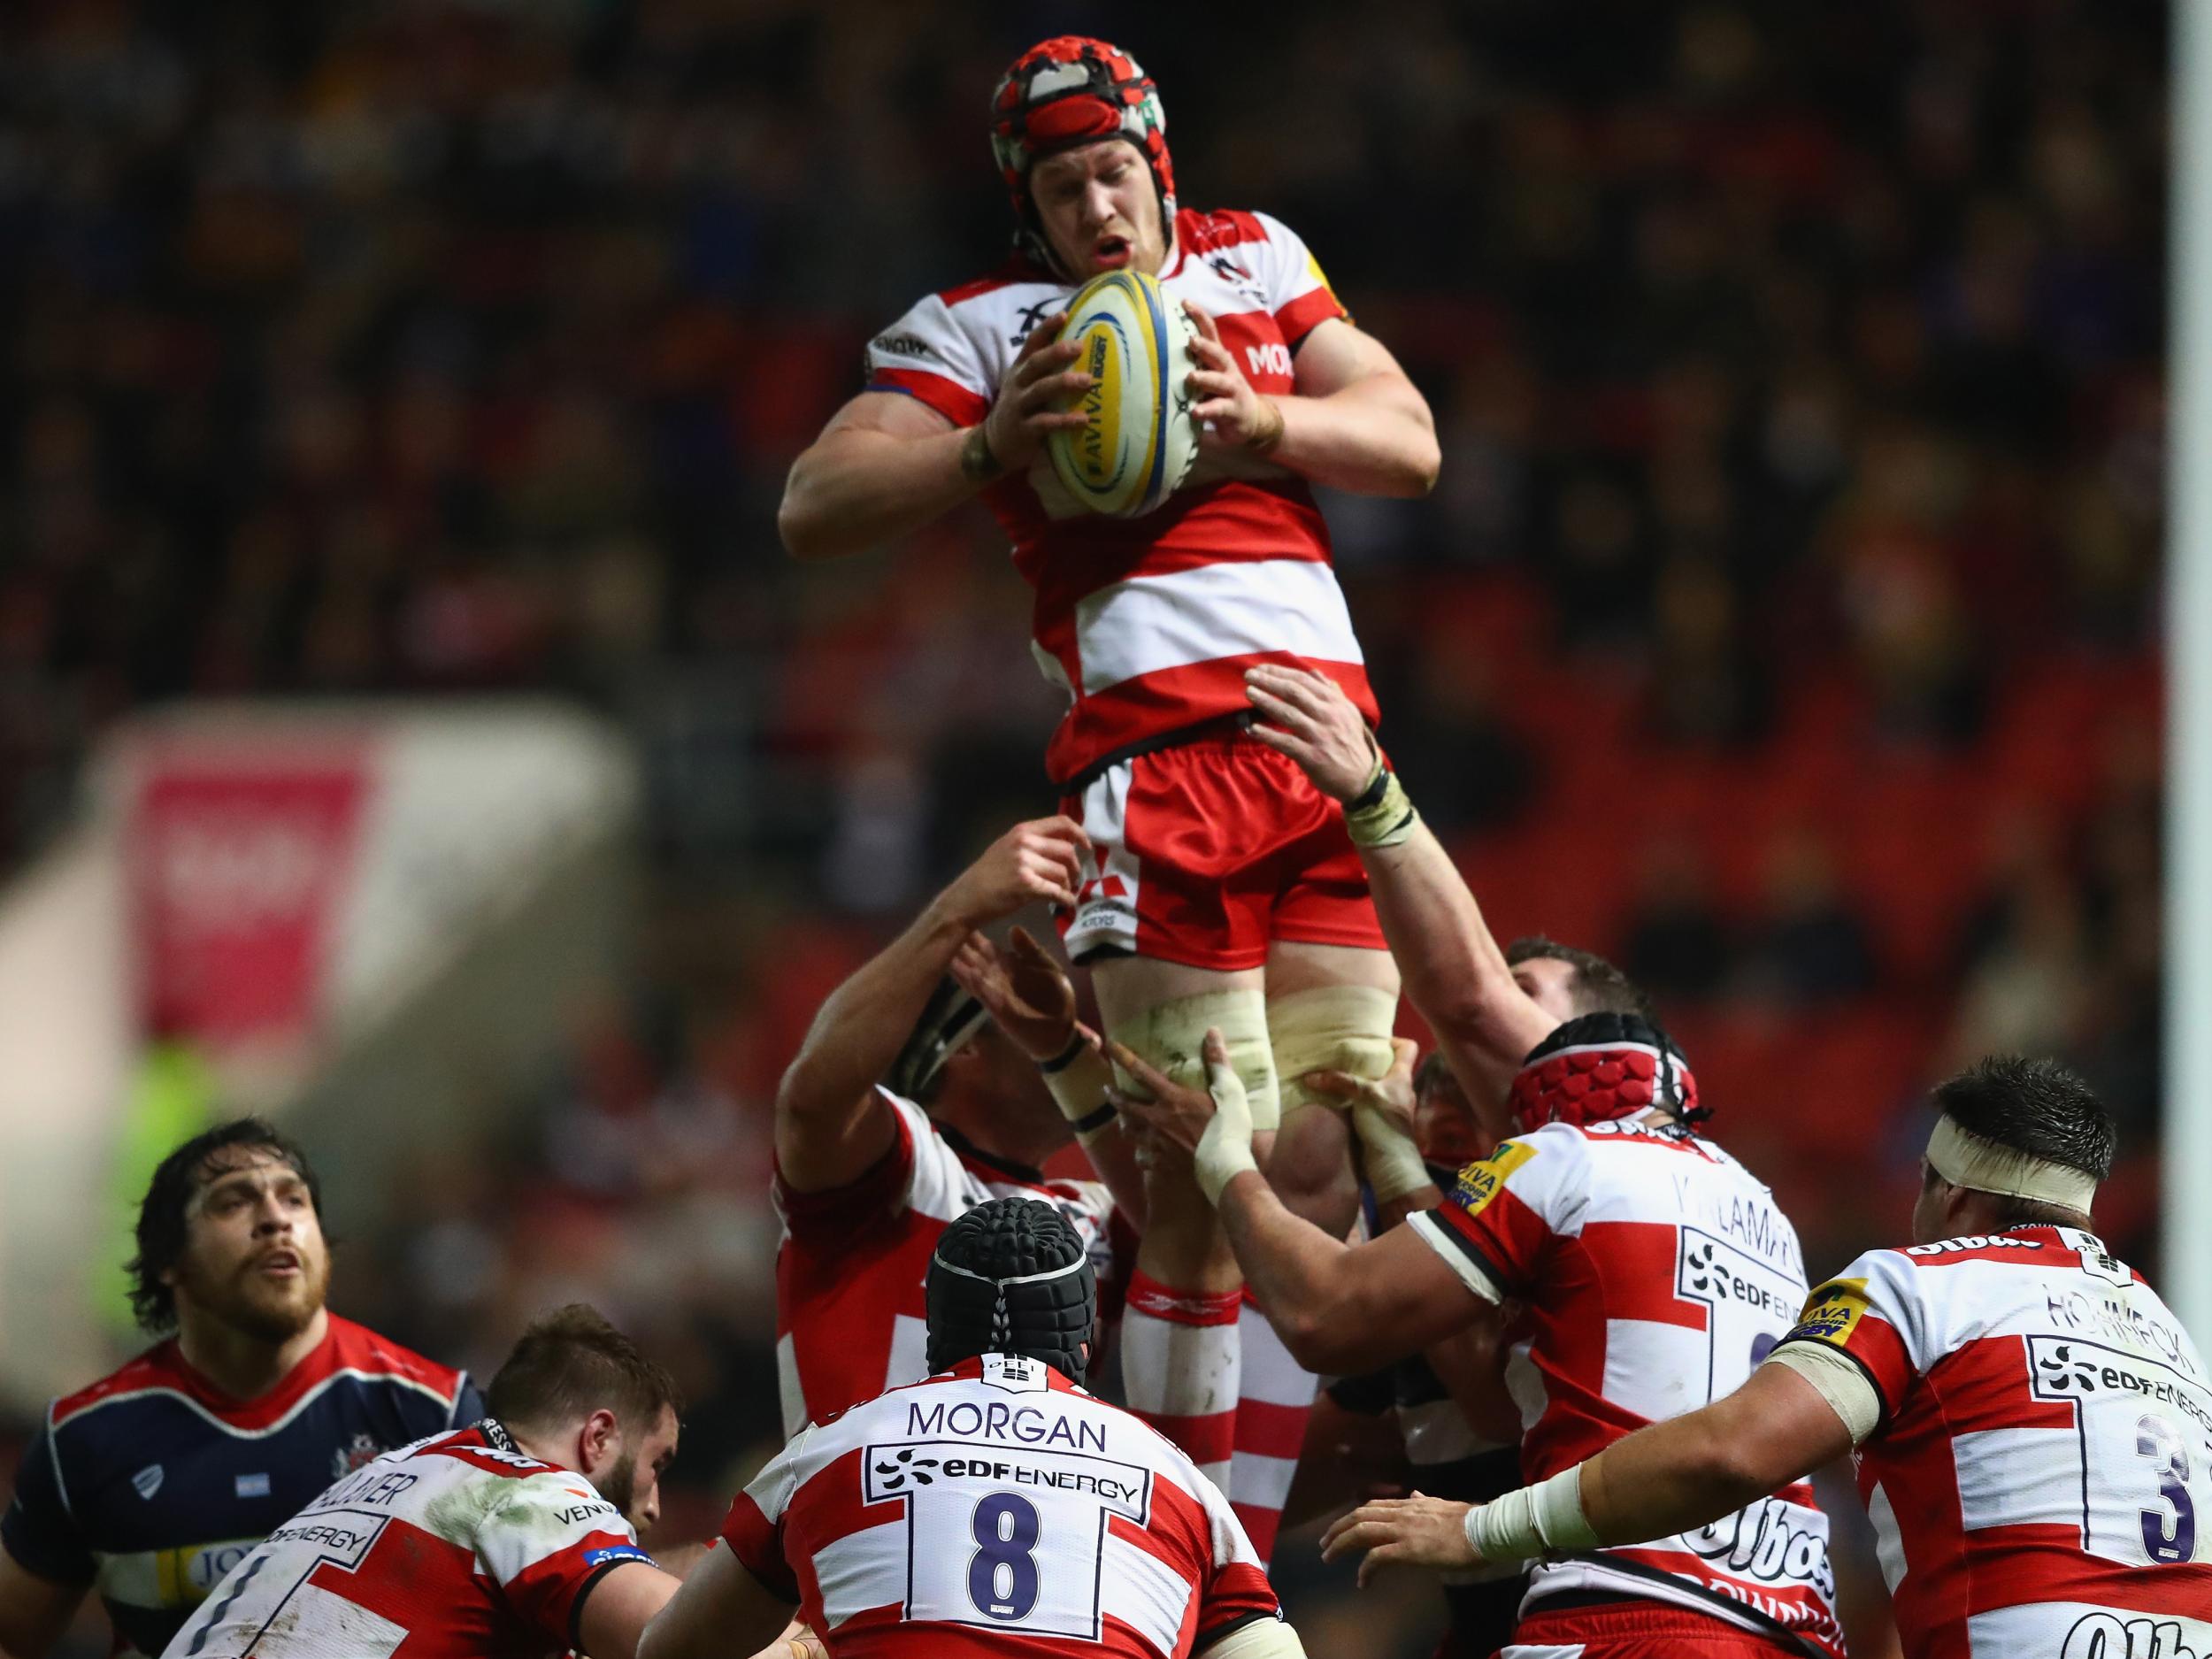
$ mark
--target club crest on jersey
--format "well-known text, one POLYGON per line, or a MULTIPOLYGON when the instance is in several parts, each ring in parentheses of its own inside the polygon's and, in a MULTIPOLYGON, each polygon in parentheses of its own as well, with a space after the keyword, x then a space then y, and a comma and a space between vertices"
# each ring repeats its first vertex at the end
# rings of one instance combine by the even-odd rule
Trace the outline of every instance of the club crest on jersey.
POLYGON ((1501 1144, 1489 1158, 1463 1167, 1455 1182, 1450 1202, 1471 1216, 1480 1213, 1495 1197, 1511 1173, 1537 1156, 1535 1148, 1524 1142, 1508 1141, 1501 1144))
POLYGON ((356 1433, 348 1445, 334 1449, 332 1460, 332 1472, 334 1478, 341 1478, 356 1471, 381 1455, 384 1448, 371 1436, 365 1432, 356 1433))
POLYGON ((132 1486, 142 1500, 151 1500, 162 1486, 165 1476, 164 1467, 157 1463, 145 1466, 130 1477, 132 1486))
POLYGON ((1865 1279, 1844 1279, 1831 1281, 1811 1292, 1798 1324, 1786 1333, 1783 1340, 1803 1339, 1819 1340, 1839 1346, 1847 1345, 1850 1336, 1870 1305, 1865 1279))

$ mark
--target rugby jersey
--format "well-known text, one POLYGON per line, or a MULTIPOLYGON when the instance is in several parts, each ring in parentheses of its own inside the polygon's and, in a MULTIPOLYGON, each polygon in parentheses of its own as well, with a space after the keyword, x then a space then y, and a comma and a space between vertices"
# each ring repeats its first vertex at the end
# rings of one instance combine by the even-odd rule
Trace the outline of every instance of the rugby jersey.
MULTIPOLYGON (((1511 1347, 1505 1377, 1523 1416, 1522 1475, 1531 1484, 1571 1467, 1636 1429, 1702 1407, 1738 1388, 1794 1322, 1804 1281, 1798 1237, 1768 1190, 1717 1146, 1679 1126, 1620 1120, 1576 1126, 1556 1122, 1501 1143, 1489 1158, 1464 1167, 1438 1208, 1407 1221, 1485 1299, 1522 1298, 1526 1336, 1511 1347)), ((1827 1523, 1802 1481, 1700 1530, 1650 1542, 1549 1557, 1533 1566, 1525 1613, 1564 1594, 1635 1597, 1695 1609, 1769 1635, 1785 1635, 1840 1655, 1827 1523)))
POLYGON ((0 1542, 26 1570, 51 1581, 94 1586, 111 1617, 116 1652, 158 1655, 209 1588, 263 1539, 337 1479, 392 1448, 482 1416, 483 1403, 465 1374, 437 1364, 333 1313, 326 1337, 269 1393, 243 1402, 224 1394, 185 1361, 171 1338, 88 1388, 55 1402, 24 1457, 12 1502, 0 1522, 0 1542))
POLYGON ((600 1577, 627 1562, 649 1563, 627 1519, 580 1474, 523 1455, 499 1422, 489 1418, 392 1452, 330 1486, 231 1570, 171 1642, 166 1659, 541 1659, 580 1647, 579 1621, 588 1591, 600 1577))
POLYGON ((1023 1357, 987 1354, 806 1428, 733 1501, 722 1535, 739 1561, 770 1590, 790 1601, 839 1658, 1037 1659, 1073 1647, 1125 1659, 1181 1659, 1254 1619, 1280 1617, 1277 1598, 1228 1502, 1182 1452, 1138 1417, 1093 1397, 1047 1364, 1023 1357))
POLYGON ((1032 1168, 993 1157, 933 1121, 915 1103, 881 1089, 896 1119, 896 1139, 886 1156, 854 1183, 806 1194, 792 1191, 777 1174, 771 1194, 783 1229, 777 1260, 777 1353, 780 1396, 787 1436, 809 1422, 927 1375, 925 1281, 930 1258, 945 1228, 965 1210, 999 1197, 1025 1196, 1053 1203, 1084 1239, 1102 1287, 1113 1277, 1112 1200, 1103 1183, 1047 1179, 1032 1168))
MULTIPOLYGON (((1335 679, 1372 724, 1377 713, 1346 603, 1333 575, 1327 528, 1305 480, 1283 469, 1251 463, 1243 475, 1187 485, 1155 512, 1129 519, 1091 514, 1074 502, 1041 454, 1025 473, 995 483, 984 498, 1011 541, 1016 566, 1034 590, 1032 648, 1045 675, 1071 696, 1071 707, 1048 747, 1047 771, 1059 783, 1129 743, 1248 708, 1241 674, 1259 661, 1300 662, 1335 679)), ((1214 316, 1224 342, 1256 392, 1284 396, 1294 391, 1294 352, 1319 323, 1348 315, 1303 242, 1282 222, 1261 212, 1180 211, 1173 246, 1159 280, 1170 303, 1191 299, 1214 316)), ((1030 328, 1064 306, 1075 287, 1018 257, 990 276, 924 298, 866 348, 867 389, 910 394, 964 427, 980 423, 1030 328)))
POLYGON ((2154 1659, 2212 1655, 2212 1391, 2197 1347, 2150 1286, 2086 1232, 2035 1225, 1924 1246, 1867 1253, 1814 1293, 1786 1343, 1824 1343, 1851 1356, 1879 1397, 1880 1420, 1857 1453, 1858 1475, 1905 1652, 1914 1659, 1995 1659, 2038 1654, 2154 1659))

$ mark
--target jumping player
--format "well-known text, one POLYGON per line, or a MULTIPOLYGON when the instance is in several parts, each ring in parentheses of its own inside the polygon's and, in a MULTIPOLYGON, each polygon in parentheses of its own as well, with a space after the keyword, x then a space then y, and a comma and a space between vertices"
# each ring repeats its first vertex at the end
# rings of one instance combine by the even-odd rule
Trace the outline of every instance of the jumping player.
POLYGON ((1764 1557, 1794 1548, 1771 1513, 1743 1505, 1852 1448, 1908 1659, 2012 1659, 2016 1655, 2180 1656, 2212 1651, 2212 1547, 2198 1529, 2212 1510, 2212 1389, 2197 1348, 2140 1274, 2114 1259, 2090 1228, 2094 1187, 2110 1170, 2115 1138, 2111 1118, 2079 1080, 2055 1062, 1999 1056, 1941 1084, 1909 1248, 1868 1252, 1810 1294, 1800 1322, 1737 1392, 1709 1407, 1636 1433, 1543 1482, 1477 1510, 1425 1500, 1371 1505, 1340 1520, 1326 1541, 1331 1556, 1368 1549, 1361 1573, 1394 1560, 1449 1569, 1682 1532, 1732 1556, 1764 1557))
POLYGON ((574 1651, 602 1659, 632 1659, 641 1631, 677 1586, 636 1543, 659 1514, 658 1479, 678 1446, 680 1401, 672 1379, 594 1310, 575 1303, 540 1317, 525 1333, 491 1383, 489 1417, 386 1455, 331 1485, 232 1569, 172 1641, 164 1659, 454 1659, 465 1655, 547 1656, 574 1651))
MULTIPOLYGON (((1322 676, 1260 667, 1253 672, 1266 724, 1256 733, 1305 766, 1323 792, 1345 803, 1348 830, 1366 860, 1380 917, 1441 1049, 1474 1096, 1502 1032, 1533 1029, 1536 1037, 1509 1095, 1517 1133, 1460 1173, 1445 1201, 1369 1243, 1350 1248, 1287 1211, 1255 1171, 1238 1080, 1220 1045, 1208 1038, 1212 1094, 1148 1077, 1158 1100, 1126 1108, 1153 1128, 1157 1146, 1186 1149, 1261 1304, 1305 1364, 1340 1371, 1412 1354, 1455 1332, 1490 1323, 1506 1298, 1525 1303, 1525 1334, 1513 1343, 1506 1381, 1522 1407, 1524 1476, 1547 1477, 1639 1427, 1704 1405, 1735 1387, 1787 1329, 1805 1283, 1795 1232, 1761 1183, 1694 1127, 1705 1114, 1680 1051, 1647 1019, 1617 1011, 1582 1015, 1560 1025, 1515 987, 1463 880, 1378 756, 1356 709, 1322 676)), ((1710 1549, 1696 1536, 1544 1562, 1534 1570, 1516 1639, 1541 1654, 1553 1645, 1652 1655, 1841 1653, 1824 1518, 1801 1482, 1764 1497, 1739 1526, 1763 1526, 1790 1543, 1778 1560, 1710 1549), (1624 1647, 1597 1645, 1624 1625, 1624 1647)))
MULTIPOLYGON (((1089 966, 1107 1031, 1172 1073, 1195 1079, 1200 1034, 1220 1026, 1254 1104, 1271 1176, 1299 1210, 1340 1232, 1355 1213, 1344 1127, 1300 1081, 1319 1068, 1377 1078, 1388 1067, 1398 981, 1337 814, 1294 767, 1248 737, 1240 672, 1258 660, 1317 663, 1373 718, 1376 709, 1310 482, 1367 495, 1416 496, 1432 485, 1440 458, 1430 410, 1385 347, 1354 326, 1298 235, 1268 214, 1179 209, 1157 87, 1124 51, 1099 40, 1061 36, 1024 51, 1000 83, 990 111, 991 142, 1018 219, 1015 255, 987 275, 923 299, 869 345, 867 383, 792 468, 778 520, 787 545, 805 559, 848 555, 905 534, 980 494, 1010 539, 1017 567, 1035 591, 1032 650, 1071 704, 1048 748, 1046 770, 1091 843, 1079 895, 1060 917, 1069 952, 1089 966), (1087 514, 1059 487, 1041 449, 1048 433, 1079 423, 1064 406, 1091 383, 1056 339, 1071 291, 1097 273, 1127 267, 1155 274, 1200 329, 1188 386, 1204 440, 1191 480, 1157 512, 1131 520, 1087 514)), ((1190 1217, 1155 1213, 1125 1317, 1125 1370, 1146 1350, 1181 1356, 1151 1402, 1159 1417, 1210 1425, 1241 1389, 1292 1452, 1313 1385, 1266 1341, 1239 1355, 1235 1268, 1192 1199, 1190 1217), (1149 1328, 1190 1309, 1198 1323, 1149 1328)))
POLYGON ((1047 1101, 1033 1064, 986 1023, 981 1008, 946 978, 956 961, 984 949, 979 930, 1037 901, 1071 899, 1087 844, 1073 823, 1057 818, 1015 826, 942 892, 903 933, 830 995, 780 1082, 775 1110, 776 1172, 772 1197, 784 1230, 778 1257, 778 1369, 786 1432, 926 1375, 922 1281, 931 1253, 946 1226, 972 1206, 1008 1194, 1023 1193, 1060 1205, 1102 1263, 1110 1258, 1111 1195, 1099 1182, 1047 1181, 1037 1166, 1067 1139, 1068 1128, 1047 1101))
POLYGON ((733 1502, 720 1548, 712 1551, 647 1630, 641 1659, 711 1659, 759 1647, 780 1629, 794 1607, 840 1659, 925 1653, 944 1659, 1080 1651, 1133 1659, 1300 1659, 1302 1650, 1228 1505, 1185 1455, 1136 1417, 1094 1399, 1081 1387, 1095 1332, 1097 1291, 1086 1246, 1055 1207, 1010 1196, 973 1208, 944 1231, 927 1268, 929 1377, 806 1428, 733 1502))
POLYGON ((248 1118, 211 1129, 173 1150, 157 1169, 137 1217, 133 1301, 142 1325, 171 1335, 108 1378, 55 1402, 26 1454, 0 1535, 0 1649, 18 1659, 40 1659, 59 1638, 88 1590, 96 1588, 110 1616, 119 1655, 159 1655, 188 1614, 227 1570, 333 1480, 391 1448, 480 1417, 483 1404, 469 1380, 326 1310, 331 1258, 320 1224, 319 1180, 303 1150, 264 1121, 248 1118))

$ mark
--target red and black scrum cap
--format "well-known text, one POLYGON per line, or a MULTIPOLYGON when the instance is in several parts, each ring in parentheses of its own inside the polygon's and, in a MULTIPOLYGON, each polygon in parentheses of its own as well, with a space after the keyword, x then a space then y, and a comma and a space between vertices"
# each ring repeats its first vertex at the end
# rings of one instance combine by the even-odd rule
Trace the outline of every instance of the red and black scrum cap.
POLYGON ((1001 81, 992 100, 991 134, 994 151, 1016 210, 1025 228, 1033 228, 1034 214, 1028 186, 1030 169, 1042 157, 1109 138, 1123 137, 1137 148, 1148 162, 1162 201, 1164 215, 1172 219, 1175 194, 1172 167, 1164 136, 1165 119, 1156 84, 1132 58, 1108 42, 1069 35, 1041 42, 1018 57, 1001 81))
POLYGON ((1659 1106, 1686 1123, 1700 1122, 1711 1113, 1700 1105, 1696 1082, 1680 1050, 1660 1026, 1636 1015, 1599 1011, 1564 1022, 1531 1052, 1515 1079, 1509 1099, 1514 1119, 1524 1133, 1552 1121, 1579 1125, 1615 1120, 1659 1106))

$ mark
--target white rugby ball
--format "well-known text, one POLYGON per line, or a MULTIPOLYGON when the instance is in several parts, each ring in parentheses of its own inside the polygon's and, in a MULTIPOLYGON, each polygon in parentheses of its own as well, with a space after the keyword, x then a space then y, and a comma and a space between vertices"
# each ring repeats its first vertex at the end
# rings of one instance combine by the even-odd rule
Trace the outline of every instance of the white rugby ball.
POLYGON ((1188 351, 1196 329, 1179 303, 1164 295, 1156 279, 1141 272, 1123 269, 1097 276, 1074 295, 1059 340, 1076 342, 1079 350, 1070 369, 1090 373, 1094 384, 1069 406, 1087 417, 1083 426, 1048 434, 1047 450, 1060 482, 1086 511, 1133 518, 1158 508, 1187 480, 1199 448, 1199 429, 1192 417, 1187 377, 1195 365, 1188 351))

